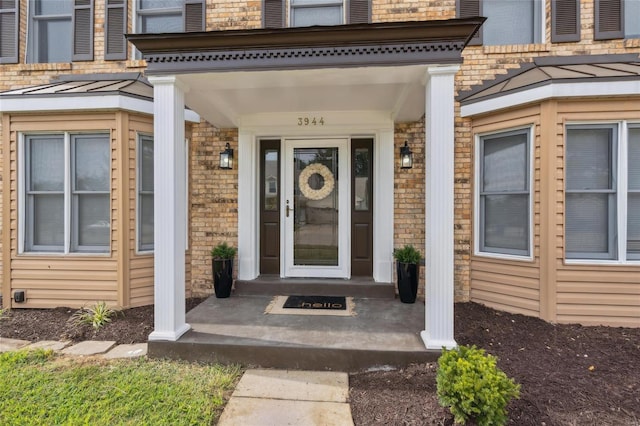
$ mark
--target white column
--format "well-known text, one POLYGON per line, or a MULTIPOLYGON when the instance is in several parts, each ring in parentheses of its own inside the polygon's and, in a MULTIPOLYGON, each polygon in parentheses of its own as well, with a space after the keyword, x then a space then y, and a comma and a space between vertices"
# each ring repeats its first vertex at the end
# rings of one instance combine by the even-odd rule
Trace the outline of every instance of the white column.
POLYGON ((185 160, 186 156, 184 124, 184 89, 174 76, 153 76, 148 78, 154 87, 154 268, 154 293, 155 297, 154 330, 149 336, 149 340, 164 340, 175 341, 191 327, 185 322, 185 261, 186 227, 185 185, 186 179, 185 160))
POLYGON ((427 349, 453 348, 457 345, 454 339, 454 116, 454 77, 460 66, 428 67, 427 73, 425 126, 426 130, 426 216, 425 231, 426 235, 425 248, 426 270, 425 330, 420 333, 427 349))
POLYGON ((258 225, 258 207, 259 193, 257 189, 258 172, 259 166, 253 134, 240 128, 238 136, 238 151, 237 156, 238 178, 238 270, 237 277, 241 280, 253 280, 259 275, 259 248, 258 225))
POLYGON ((394 263, 393 258, 394 220, 393 208, 390 208, 390 199, 393 204, 394 184, 394 131, 392 122, 389 128, 379 131, 377 140, 374 146, 374 177, 374 193, 373 200, 374 204, 373 215, 373 254, 374 258, 373 269, 373 277, 375 281, 388 283, 393 282, 393 269, 394 263))

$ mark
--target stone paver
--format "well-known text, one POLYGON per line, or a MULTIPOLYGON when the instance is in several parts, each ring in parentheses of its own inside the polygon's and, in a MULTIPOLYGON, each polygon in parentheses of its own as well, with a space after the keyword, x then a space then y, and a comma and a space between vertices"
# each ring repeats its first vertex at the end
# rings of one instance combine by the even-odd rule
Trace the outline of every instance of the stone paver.
POLYGON ((35 349, 50 349, 54 351, 60 351, 66 347, 70 344, 70 342, 56 341, 39 341, 26 346, 25 348, 30 350, 35 349))
POLYGON ((4 338, 0 338, 0 352, 4 352, 13 351, 21 348, 30 344, 32 342, 25 340, 14 339, 4 338))
POLYGON ((217 426, 259 426, 284 425, 307 426, 346 426, 353 425, 349 403, 306 401, 300 401, 254 398, 246 398, 232 397, 226 407, 219 421, 217 426))
POLYGON ((350 406, 347 402, 348 394, 348 374, 341 372, 296 371, 255 369, 247 370, 239 382, 218 423, 219 426, 260 426, 283 425, 310 426, 346 426, 353 425, 350 406))
POLYGON ((110 350, 105 354, 104 353, 104 358, 108 359, 127 358, 133 358, 145 356, 147 353, 147 343, 141 343, 139 344, 125 344, 119 345, 110 350))
POLYGON ((117 343, 114 341, 84 341, 69 347, 63 350, 62 353, 66 355, 85 356, 95 355, 102 354, 106 352, 113 347, 117 343))
POLYGON ((282 399, 312 401, 346 402, 348 395, 348 374, 343 372, 291 371, 257 369, 249 370, 244 374, 234 392, 233 396, 242 397, 282 399))

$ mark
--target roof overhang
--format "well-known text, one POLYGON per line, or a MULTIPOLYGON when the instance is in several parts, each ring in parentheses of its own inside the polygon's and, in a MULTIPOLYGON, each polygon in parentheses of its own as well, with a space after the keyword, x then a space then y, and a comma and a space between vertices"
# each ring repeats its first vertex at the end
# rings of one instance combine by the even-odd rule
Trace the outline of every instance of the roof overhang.
POLYGON ((457 65, 462 62, 462 50, 483 22, 485 18, 347 25, 323 27, 241 30, 167 34, 131 34, 126 36, 142 53, 148 65, 146 76, 175 75, 181 86, 185 88, 185 102, 208 121, 220 127, 238 127, 243 117, 266 112, 361 111, 382 111, 398 121, 414 121, 424 115, 425 84, 428 67, 457 65))
MULTIPOLYGON (((25 87, 0 93, 0 112, 21 113, 96 111, 113 110, 123 110, 145 114, 152 115, 154 111, 153 100, 153 87, 137 73, 108 74, 68 75, 59 76, 50 83, 41 85, 25 87)), ((200 117, 194 112, 185 108, 185 121, 200 122, 200 117)))
POLYGON ((522 64, 520 68, 513 70, 470 91, 461 93, 458 98, 461 104, 461 116, 465 117, 478 115, 520 106, 554 98, 619 97, 640 96, 640 59, 637 54, 618 55, 579 56, 536 58, 530 63, 522 64))

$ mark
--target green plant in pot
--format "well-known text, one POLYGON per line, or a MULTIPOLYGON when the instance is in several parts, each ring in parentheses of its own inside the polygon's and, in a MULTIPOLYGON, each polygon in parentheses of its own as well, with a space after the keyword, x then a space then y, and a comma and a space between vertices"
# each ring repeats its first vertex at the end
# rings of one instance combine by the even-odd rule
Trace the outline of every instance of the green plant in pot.
POLYGON ((233 283, 233 265, 236 252, 236 248, 229 246, 226 242, 216 245, 211 251, 212 261, 212 267, 214 283, 214 290, 217 298, 226 298, 230 296, 233 283))
POLYGON ((397 272, 397 281, 398 291, 401 302, 406 303, 414 303, 416 299, 419 279, 419 265, 422 257, 419 251, 411 245, 405 245, 403 248, 394 250, 393 255, 396 260, 397 272))

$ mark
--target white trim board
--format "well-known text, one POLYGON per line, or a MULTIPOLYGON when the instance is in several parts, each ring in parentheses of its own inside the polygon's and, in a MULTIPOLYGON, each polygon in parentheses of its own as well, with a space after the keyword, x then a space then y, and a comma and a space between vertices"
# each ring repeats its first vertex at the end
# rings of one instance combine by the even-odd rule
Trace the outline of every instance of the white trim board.
POLYGON ((603 96, 619 96, 640 95, 640 80, 633 81, 601 81, 593 82, 553 83, 509 94, 506 94, 489 99, 479 101, 461 106, 461 117, 468 117, 541 101, 554 98, 569 98, 603 96))

